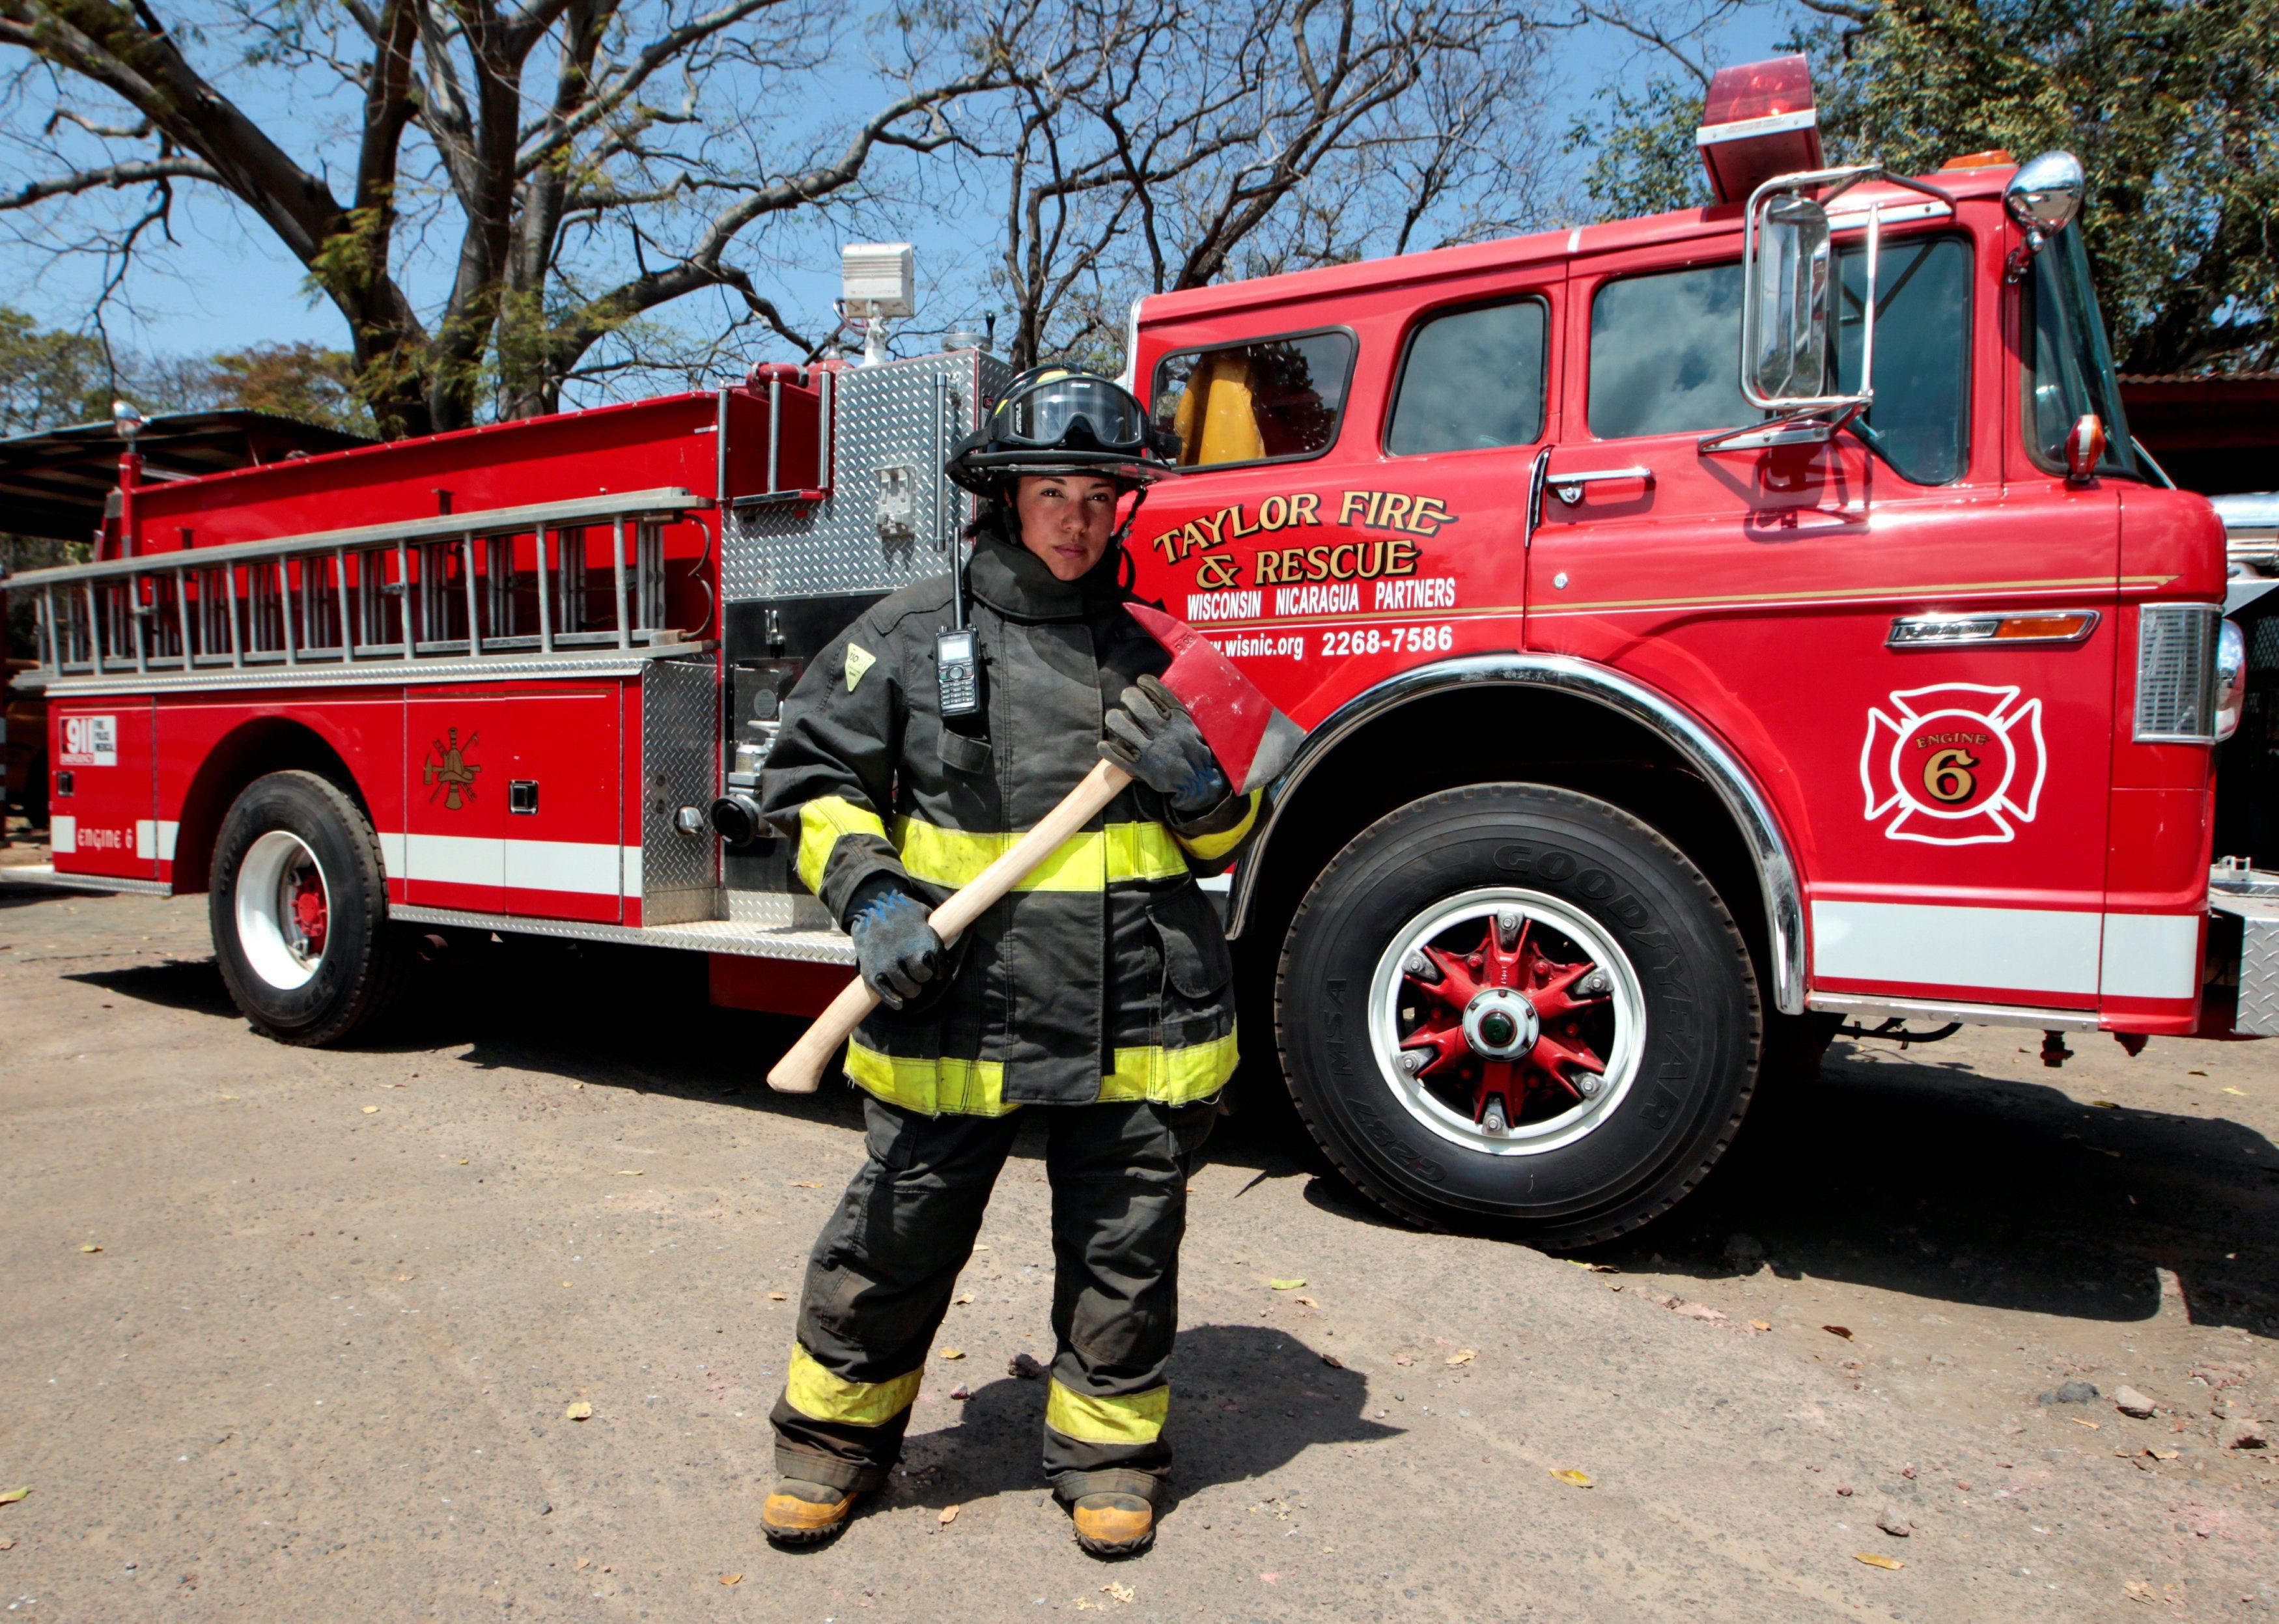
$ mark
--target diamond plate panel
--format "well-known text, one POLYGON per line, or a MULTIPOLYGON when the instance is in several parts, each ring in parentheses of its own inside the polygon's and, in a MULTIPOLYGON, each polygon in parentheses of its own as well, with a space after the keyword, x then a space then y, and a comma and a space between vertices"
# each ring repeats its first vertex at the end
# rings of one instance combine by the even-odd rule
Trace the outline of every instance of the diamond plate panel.
POLYGON ((958 536, 971 514, 971 501, 940 472, 950 448, 974 425, 977 394, 985 408, 1010 379, 1009 368, 996 356, 963 352, 842 370, 833 379, 835 439, 831 495, 810 508, 772 506, 732 509, 723 558, 724 593, 727 601, 779 600, 892 591, 945 571, 958 536), (907 532, 882 535, 880 514, 901 501, 908 502, 907 532), (907 485, 900 493, 891 488, 889 470, 907 470, 907 485))
POLYGON ((717 918, 717 839, 708 826, 694 836, 675 827, 675 815, 682 805, 708 808, 717 793, 719 722, 717 673, 710 662, 656 661, 642 671, 642 917, 645 927, 717 918))
POLYGON ((806 892, 783 892, 750 890, 730 890, 725 892, 725 913, 727 919, 738 924, 778 931, 835 932, 837 924, 820 901, 806 892))
POLYGON ((2264 1036, 2279 1035, 2279 918, 2244 915, 2235 1031, 2244 1034, 2264 1036))

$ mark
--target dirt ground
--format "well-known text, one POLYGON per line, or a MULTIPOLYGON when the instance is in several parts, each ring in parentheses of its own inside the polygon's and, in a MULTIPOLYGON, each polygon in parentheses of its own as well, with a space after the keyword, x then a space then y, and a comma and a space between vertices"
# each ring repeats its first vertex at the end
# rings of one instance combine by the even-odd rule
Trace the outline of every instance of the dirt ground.
POLYGON ((903 1474, 832 1547, 796 1556, 770 1551, 756 1526, 802 1259, 861 1150, 851 1092, 787 1100, 759 1082, 792 1027, 706 1008, 697 967, 668 955, 503 944, 431 965, 409 1021, 365 1047, 310 1053, 257 1039, 229 1007, 205 938, 204 900, 73 895, 7 885, 0 873, 1 1490, 0 1605, 45 1620, 1015 1619, 1096 1612, 1137 1620, 2041 1620, 2265 1618, 2279 1602, 2274 1451, 2223 1447, 2226 1427, 2279 1417, 2277 1259, 2279 1047, 2158 1041, 2132 1061, 2109 1038, 2077 1036, 2064 1069, 2041 1065, 2038 1034, 1977 1029, 1931 1047, 1838 1045, 1821 1082, 1768 1103, 1710 1185, 1664 1224, 1588 1260, 1554 1260, 1493 1237, 1419 1234, 1378 1220, 1257 1109, 1226 1122, 1194 1184, 1173 1411, 1180 1496, 1154 1553, 1110 1567, 1083 1557, 1036 1472, 1043 1388, 1007 1374, 1015 1353, 1048 1354, 1047 1189, 1031 1148, 1010 1163, 926 1381, 903 1474), (2149 1419, 2115 1408, 2124 1384, 2151 1398, 2149 1419), (2084 1403, 2048 1401, 2069 1380, 2099 1390, 2084 1403))

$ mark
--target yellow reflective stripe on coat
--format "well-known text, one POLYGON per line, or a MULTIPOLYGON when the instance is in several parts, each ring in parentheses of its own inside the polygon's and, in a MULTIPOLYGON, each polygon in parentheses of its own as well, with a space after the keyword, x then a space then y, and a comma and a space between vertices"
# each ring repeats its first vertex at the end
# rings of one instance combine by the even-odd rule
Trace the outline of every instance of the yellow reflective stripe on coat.
POLYGON ((849 1381, 828 1371, 799 1344, 794 1343, 785 1396, 793 1408, 812 1420, 873 1427, 882 1425, 911 1406, 919 1390, 924 1373, 923 1367, 882 1383, 864 1383, 849 1381))
POLYGON ((1167 1384, 1126 1397, 1100 1398, 1078 1393, 1054 1379, 1050 1383, 1045 1424, 1078 1442, 1104 1444, 1132 1444, 1153 1442, 1160 1436, 1168 1411, 1170 1390, 1167 1384))
MULTIPOLYGON (((930 1115, 946 1114, 999 1116, 1018 1107, 1003 1100, 1003 1067, 999 1061, 891 1056, 850 1040, 845 1069, 855 1083, 887 1103, 930 1115)), ((1116 1069, 1102 1079, 1099 1102, 1124 1103, 1149 1100, 1171 1105, 1195 1103, 1217 1093, 1234 1071, 1239 1059, 1235 1035, 1177 1049, 1155 1046, 1120 1047, 1115 1052, 1116 1069)))
POLYGON ((930 1115, 944 1113, 997 1116, 1014 1109, 1002 1099, 1002 1064, 995 1061, 888 1056, 850 1039, 848 1049, 847 1073, 859 1086, 886 1102, 930 1115))
POLYGON ((825 869, 837 841, 843 836, 870 834, 886 839, 886 825, 876 814, 840 796, 819 796, 801 805, 800 834, 796 863, 798 876, 811 892, 820 896, 825 869))
POLYGON ((1232 1031, 1224 1038, 1180 1048, 1153 1046, 1116 1049, 1115 1071, 1103 1079, 1100 1098, 1101 1102, 1148 1100, 1175 1105, 1194 1103, 1216 1094, 1231 1076, 1239 1061, 1235 1036, 1232 1031))
POLYGON ((1215 861, 1229 853, 1245 839, 1255 823, 1261 803, 1262 791, 1253 790, 1247 796, 1247 805, 1242 818, 1230 829, 1219 832, 1187 837, 1178 837, 1178 843, 1200 861, 1215 861))
MULTIPOLYGON (((1110 885, 1177 877, 1186 874, 1186 862, 1171 833, 1158 823, 1117 823, 1069 838, 1015 887, 1019 892, 1097 892, 1110 885)), ((1021 839, 1021 831, 978 833, 950 829, 905 816, 895 818, 893 838, 905 869, 916 877, 954 889, 969 884, 1021 839)))

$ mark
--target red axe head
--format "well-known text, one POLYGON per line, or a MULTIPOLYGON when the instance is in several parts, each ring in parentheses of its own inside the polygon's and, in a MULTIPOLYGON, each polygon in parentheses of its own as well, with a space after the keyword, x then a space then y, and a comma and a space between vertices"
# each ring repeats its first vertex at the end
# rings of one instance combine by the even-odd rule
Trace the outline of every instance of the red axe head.
POLYGON ((1269 784, 1288 767, 1304 737, 1304 732, 1276 708, 1209 640, 1183 622, 1158 609, 1139 602, 1126 602, 1127 610, 1173 657, 1160 678, 1183 703, 1237 792, 1244 793, 1269 784))

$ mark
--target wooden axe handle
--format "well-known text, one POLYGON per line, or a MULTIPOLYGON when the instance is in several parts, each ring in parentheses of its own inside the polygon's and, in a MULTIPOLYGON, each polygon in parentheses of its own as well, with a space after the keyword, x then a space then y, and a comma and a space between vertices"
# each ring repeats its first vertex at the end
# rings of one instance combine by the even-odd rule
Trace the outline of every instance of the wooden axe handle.
MULTIPOLYGON (((1102 759, 1064 800, 973 880, 948 898, 929 915, 929 922, 946 944, 951 943, 1101 810, 1132 781, 1129 773, 1111 762, 1102 759)), ((880 1000, 876 992, 857 976, 840 994, 767 1075, 768 1086, 779 1092, 815 1092, 831 1058, 880 1000)))

